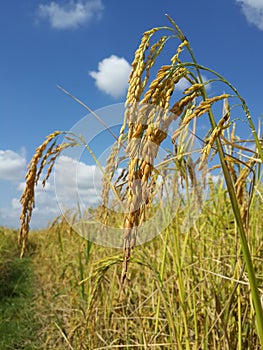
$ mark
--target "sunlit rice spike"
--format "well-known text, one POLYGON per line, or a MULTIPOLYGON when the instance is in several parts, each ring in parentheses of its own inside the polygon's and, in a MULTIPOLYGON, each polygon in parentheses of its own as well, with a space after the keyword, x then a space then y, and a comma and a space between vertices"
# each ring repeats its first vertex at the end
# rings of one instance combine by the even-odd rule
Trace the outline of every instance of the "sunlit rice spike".
POLYGON ((169 37, 165 36, 162 36, 155 44, 154 43, 150 49, 150 52, 146 60, 145 65, 145 77, 142 83, 142 89, 144 90, 145 87, 149 80, 150 76, 150 71, 153 66, 155 62, 157 57, 159 56, 163 49, 165 44, 169 37))
POLYGON ((207 162, 209 154, 213 145, 214 145, 216 138, 218 138, 223 132, 230 124, 226 124, 229 120, 230 116, 229 110, 225 108, 223 110, 224 114, 225 113, 221 119, 219 120, 218 124, 214 130, 212 132, 206 143, 205 147, 202 149, 201 153, 199 170, 203 169, 205 163, 207 162))
POLYGON ((177 49, 176 53, 171 59, 172 66, 173 65, 175 65, 180 62, 179 57, 180 53, 182 52, 184 47, 188 44, 188 42, 185 38, 182 43, 180 43, 177 49))
POLYGON ((175 116, 179 116, 182 114, 185 107, 194 100, 197 95, 196 91, 195 91, 190 94, 182 98, 173 105, 170 110, 175 116))
POLYGON ((194 91, 200 90, 203 86, 203 84, 195 83, 197 84, 192 84, 189 88, 185 89, 183 93, 186 95, 194 91))
POLYGON ((132 70, 130 74, 129 85, 128 91, 126 99, 126 103, 139 102, 142 91, 142 75, 146 68, 145 56, 145 52, 149 46, 150 39, 152 36, 159 28, 153 28, 153 29, 145 32, 141 40, 141 42, 137 50, 136 50, 134 59, 132 63, 132 70))
POLYGON ((20 200, 22 207, 20 217, 20 230, 18 240, 22 247, 20 256, 23 257, 25 252, 27 237, 28 239, 29 226, 35 202, 35 186, 37 185, 39 178, 48 158, 53 154, 57 136, 63 134, 63 132, 55 131, 55 132, 47 136, 45 141, 37 148, 35 153, 30 162, 28 167, 28 171, 26 175, 26 185, 20 200), (53 141, 52 145, 47 150, 46 154, 44 154, 48 145, 48 144, 53 141), (40 163, 40 167, 38 171, 39 162, 40 163))
MULTIPOLYGON (((183 127, 188 124, 190 123, 190 121, 196 117, 199 117, 210 111, 212 105, 218 101, 228 98, 231 95, 227 94, 224 94, 210 98, 208 98, 200 103, 193 111, 193 112, 187 115, 184 119, 181 127, 183 127)), ((176 130, 173 136, 173 138, 176 138, 181 128, 177 130, 176 130)))

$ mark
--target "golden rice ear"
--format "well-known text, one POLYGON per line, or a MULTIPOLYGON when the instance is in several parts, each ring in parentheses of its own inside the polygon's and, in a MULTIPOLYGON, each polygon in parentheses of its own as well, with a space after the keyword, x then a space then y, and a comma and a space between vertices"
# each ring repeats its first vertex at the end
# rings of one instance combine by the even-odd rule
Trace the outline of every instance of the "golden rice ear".
POLYGON ((211 150, 214 144, 216 139, 222 135, 225 129, 229 127, 230 112, 228 103, 226 98, 224 101, 223 114, 222 118, 219 121, 216 127, 212 132, 201 152, 200 163, 199 170, 203 169, 205 164, 208 162, 208 158, 211 150))
MULTIPOLYGON (((205 85, 200 82, 200 75, 195 76, 194 72, 188 70, 189 65, 182 63, 179 57, 185 47, 193 58, 189 43, 179 28, 170 17, 168 17, 174 28, 172 30, 181 41, 177 48, 175 55, 171 59, 171 64, 162 66, 157 72, 154 80, 148 84, 151 69, 157 56, 161 51, 169 37, 162 37, 151 47, 149 55, 145 58, 147 49, 150 44, 150 40, 154 33, 162 28, 155 28, 144 33, 142 40, 136 53, 132 66, 126 103, 125 116, 119 139, 121 142, 127 125, 128 129, 126 152, 129 162, 127 178, 127 207, 123 223, 124 245, 124 260, 121 281, 125 280, 132 247, 136 239, 137 230, 136 225, 141 222, 141 217, 145 212, 143 202, 148 185, 151 181, 154 161, 160 146, 167 136, 165 131, 175 119, 181 117, 181 123, 172 136, 173 142, 190 123, 194 119, 200 117, 211 110, 212 105, 220 100, 227 99, 230 95, 224 94, 208 98, 205 93, 205 85), (174 93, 176 85, 183 78, 187 79, 190 84, 183 92, 185 96, 179 99, 171 105, 171 98, 174 93), (202 96, 203 100, 196 106, 195 101, 198 96, 202 96), (158 112, 154 107, 162 109, 163 113, 158 112), (152 109, 147 108, 152 105, 152 109)), ((227 124, 229 113, 225 113, 218 125, 213 131, 207 144, 203 151, 200 167, 203 166, 217 137, 219 137, 227 124)), ((191 181, 195 182, 193 166, 187 169, 191 181)), ((228 109, 227 104, 224 109, 228 109)))
MULTIPOLYGON (((184 127, 190 123, 194 118, 197 118, 205 114, 205 113, 209 112, 213 104, 221 100, 228 98, 231 95, 227 94, 224 94, 217 96, 203 100, 192 112, 193 113, 188 113, 185 118, 184 118, 180 127, 174 133, 172 138, 175 139, 184 127)), ((193 92, 193 93, 185 97, 180 101, 178 105, 173 106, 172 111, 179 114, 183 113, 181 108, 192 100, 191 95, 193 96, 196 92, 193 92), (178 113, 176 110, 176 108, 178 108, 178 113)))
POLYGON ((155 32, 159 30, 159 28, 154 28, 146 32, 145 32, 143 36, 140 44, 137 50, 136 50, 134 59, 132 65, 132 70, 130 74, 129 85, 128 92, 126 100, 127 103, 133 103, 139 101, 142 93, 142 88, 145 83, 143 84, 142 76, 145 71, 146 67, 146 62, 151 66, 152 58, 150 62, 145 60, 145 53, 149 46, 151 38, 155 32))
POLYGON ((55 131, 55 132, 47 136, 45 141, 38 147, 28 166, 28 171, 26 175, 26 183, 25 188, 21 197, 20 202, 22 206, 20 217, 20 228, 18 240, 19 244, 21 244, 21 252, 20 257, 23 257, 25 252, 26 246, 26 242, 28 238, 29 227, 35 202, 35 187, 43 170, 46 165, 48 159, 51 158, 49 162, 49 166, 47 174, 42 182, 42 185, 45 186, 46 181, 49 177, 51 173, 55 161, 60 154, 63 149, 76 145, 76 142, 63 143, 63 144, 56 146, 57 138, 60 135, 65 133, 63 132, 55 131), (52 143, 48 148, 48 146, 52 141, 52 143))
POLYGON ((196 83, 194 84, 192 84, 189 88, 185 89, 183 93, 186 95, 187 95, 193 92, 200 91, 201 89, 204 85, 205 84, 196 83))

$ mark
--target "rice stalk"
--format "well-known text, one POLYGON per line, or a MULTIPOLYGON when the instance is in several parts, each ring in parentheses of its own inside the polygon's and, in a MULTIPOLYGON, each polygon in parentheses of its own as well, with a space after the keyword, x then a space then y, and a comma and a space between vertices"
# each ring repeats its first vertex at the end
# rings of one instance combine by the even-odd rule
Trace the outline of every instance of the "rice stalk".
MULTIPOLYGON (((220 161, 226 184, 230 198, 233 211, 240 235, 242 250, 248 273, 250 284, 253 303, 256 311, 258 332, 262 348, 263 346, 263 312, 258 288, 250 252, 247 240, 243 220, 242 222, 242 217, 236 194, 231 176, 229 172, 222 145, 222 144, 217 137, 216 142, 217 150, 219 154, 220 161)), ((202 69, 212 72, 213 74, 233 90, 236 95, 240 100, 245 113, 254 138, 261 161, 263 161, 263 151, 258 137, 248 108, 245 101, 231 83, 230 83, 219 74, 200 65, 198 65, 190 45, 187 45, 188 50, 193 62, 194 63, 184 63, 184 66, 188 67, 193 67, 195 68, 200 82, 202 82, 202 77, 200 71, 202 69)), ((207 110, 211 125, 213 131, 216 127, 216 123, 211 107, 207 110)), ((179 28, 172 19, 168 16, 171 23, 172 23, 179 38, 183 41, 185 38, 179 28)), ((204 102, 208 99, 206 90, 203 86, 202 91, 202 95, 204 102)))
MULTIPOLYGON (((225 199, 231 206, 232 223, 236 246, 240 240, 241 258, 246 267, 244 277, 250 288, 243 293, 250 293, 253 307, 247 309, 252 320, 255 313, 259 340, 263 348, 263 314, 258 284, 249 243, 250 232, 249 211, 254 192, 255 174, 260 168, 260 164, 263 160, 263 152, 260 139, 256 132, 248 107, 236 88, 219 74, 210 69, 198 64, 189 42, 174 21, 168 16, 173 28, 154 28, 144 33, 133 62, 126 102, 126 109, 120 134, 107 163, 108 174, 104 177, 103 196, 103 209, 110 207, 109 198, 110 188, 120 201, 125 200, 123 224, 123 258, 118 257, 104 262, 94 276, 95 284, 90 296, 89 305, 92 306, 98 289, 106 272, 110 266, 122 261, 120 283, 123 291, 130 261, 135 261, 131 253, 138 240, 138 232, 152 209, 148 204, 154 202, 154 195, 162 193, 163 197, 158 198, 161 203, 165 195, 163 189, 165 184, 158 183, 158 175, 162 173, 177 182, 179 178, 186 187, 187 196, 191 191, 189 184, 198 189, 198 180, 196 174, 196 164, 190 154, 181 149, 180 138, 188 143, 191 125, 208 118, 211 129, 209 136, 204 142, 200 154, 200 168, 210 165, 210 169, 221 169, 226 186, 225 199), (230 131, 230 125, 233 125, 230 115, 231 109, 226 102, 223 116, 217 122, 216 113, 216 104, 231 97, 239 99, 251 130, 256 147, 253 157, 249 158, 246 149, 238 144, 235 134, 235 127, 230 131), (153 80, 149 81, 153 66, 171 36, 179 39, 179 45, 169 64, 161 66, 153 80), (179 122, 172 136, 171 153, 162 163, 164 169, 157 169, 155 164, 160 146, 168 142, 168 130, 175 121, 179 122), (208 97, 207 90, 201 74, 203 71, 215 77, 208 82, 222 81, 230 92, 208 97), (119 152, 121 147, 125 148, 124 159, 129 163, 119 180, 124 180, 117 188, 117 183, 112 184, 113 176, 119 165, 119 152), (150 48, 150 41, 155 33, 162 29, 169 30, 173 35, 162 36, 150 48), (185 78, 190 84, 180 97, 175 85, 185 78), (190 58, 190 62, 183 62, 180 56, 183 50, 190 58), (209 163, 213 157, 217 157, 218 164, 209 163), (225 137, 225 131, 231 136, 225 137), (183 138, 186 131, 187 138, 183 138)), ((188 311, 193 317, 196 327, 201 318, 202 332, 198 333, 203 348, 215 347, 217 339, 230 348, 233 344, 224 326, 234 321, 223 318, 226 309, 229 317, 231 312, 232 296, 228 301, 228 307, 222 306, 220 295, 213 293, 212 298, 217 314, 211 323, 211 307, 200 310, 203 317, 197 316, 198 308, 195 304, 196 296, 192 296, 189 279, 185 279, 186 246, 192 231, 188 230, 181 245, 175 240, 172 254, 175 264, 178 297, 185 335, 173 322, 173 314, 169 309, 171 296, 166 295, 162 278, 166 256, 166 252, 162 254, 161 279, 159 272, 155 273, 160 297, 158 304, 159 310, 161 299, 164 304, 172 335, 180 348, 191 346, 191 331, 188 326, 188 311), (216 324, 220 324, 219 328, 222 332, 216 330, 216 324)), ((22 244, 21 256, 23 255, 35 198, 34 189, 45 167, 49 165, 43 185, 49 177, 59 154, 64 148, 86 143, 78 136, 78 142, 72 141, 63 145, 56 145, 56 138, 60 132, 55 132, 38 148, 30 164, 26 180, 26 187, 21 199, 22 206, 20 240, 22 244)), ((199 229, 193 228, 203 244, 200 254, 200 263, 207 254, 208 240, 206 224, 220 225, 220 210, 215 207, 215 222, 208 216, 207 221, 199 224, 199 229)), ((202 283, 196 287, 200 293, 202 301, 206 299, 208 275, 213 274, 211 263, 210 270, 202 270, 197 267, 202 283)), ((236 284, 232 291, 237 292, 239 312, 238 317, 238 346, 241 347, 241 314, 242 302, 240 294, 243 286, 237 289, 236 284)), ((182 219, 179 214, 175 217, 176 231, 176 240, 180 234, 180 225, 185 214, 182 207, 182 219)), ((216 273, 213 277, 221 283, 219 290, 224 294, 224 273, 216 273)), ((238 257, 229 260, 229 265, 237 268, 238 257)), ((222 257, 223 243, 215 253, 222 257)), ((187 206, 192 198, 190 195, 183 198, 187 206)), ((226 228, 222 242, 230 238, 226 228)), ((211 185, 211 197, 217 195, 211 185)), ((208 285, 216 290, 214 280, 208 285)), ((177 189, 177 183, 173 182, 173 189, 177 189)), ((155 327, 158 328, 159 321, 155 320, 155 327)), ((146 347, 145 333, 142 341, 146 347)), ((194 255, 194 246, 192 252, 192 260, 194 255)), ((192 271, 196 268, 191 265, 192 271)), ((87 149, 92 153, 87 144, 87 149)), ((211 260, 216 259, 214 255, 211 260)))
POLYGON ((208 158, 212 147, 214 144, 216 139, 222 134, 225 129, 229 127, 230 112, 228 104, 225 99, 224 106, 224 112, 222 117, 219 121, 217 125, 213 130, 210 136, 206 141, 206 145, 203 148, 201 152, 199 169, 200 171, 207 162, 208 162, 208 158))
POLYGON ((29 224, 31 219, 32 213, 35 203, 35 188, 38 184, 39 178, 49 158, 49 165, 47 173, 42 182, 43 188, 50 175, 55 162, 58 157, 61 153, 63 149, 74 146, 76 145, 75 141, 70 141, 56 146, 58 136, 64 134, 64 132, 55 131, 51 134, 47 136, 45 141, 38 147, 28 166, 28 170, 25 178, 26 180, 25 188, 22 195, 20 200, 22 207, 20 218, 21 223, 18 241, 21 246, 21 252, 20 257, 22 258, 24 255, 26 246, 26 242, 28 238, 29 224), (52 142, 52 143, 47 150, 47 146, 52 142))
POLYGON ((145 68, 144 56, 145 44, 148 40, 150 31, 145 34, 137 52, 131 75, 130 86, 127 97, 127 111, 125 122, 128 122, 128 143, 126 151, 129 157, 128 180, 128 204, 123 224, 124 242, 124 260, 121 280, 123 285, 125 280, 131 251, 135 244, 142 211, 145 204, 145 191, 152 174, 154 161, 160 145, 167 137, 167 129, 176 117, 169 115, 169 111, 174 112, 177 117, 181 117, 181 126, 173 133, 173 141, 178 137, 185 126, 189 125, 191 121, 207 114, 211 125, 211 134, 202 151, 201 158, 201 169, 208 161, 208 157, 212 147, 218 152, 219 158, 240 236, 241 244, 250 282, 253 302, 256 310, 259 335, 263 345, 263 313, 253 266, 246 236, 244 220, 247 206, 240 207, 242 188, 244 189, 244 180, 248 170, 244 170, 241 176, 235 174, 237 186, 234 186, 232 175, 234 174, 233 167, 231 173, 226 158, 226 153, 220 137, 225 129, 229 128, 230 112, 228 106, 222 118, 217 123, 212 110, 213 105, 219 101, 228 99, 230 94, 226 93, 208 98, 201 74, 201 68, 212 73, 229 87, 241 101, 255 140, 261 160, 263 160, 263 153, 251 118, 246 104, 235 88, 218 74, 211 70, 197 64, 195 57, 189 43, 177 25, 169 18, 173 26, 176 35, 181 41, 171 65, 162 66, 157 73, 156 78, 150 83, 148 91, 142 96, 141 76, 145 68), (186 96, 178 100, 174 105, 170 106, 171 97, 174 91, 174 86, 183 77, 192 82, 192 86, 185 91, 186 96), (141 107, 147 103, 164 109, 164 113, 152 113, 144 114, 148 107, 141 107), (181 62, 178 57, 185 46, 193 62, 181 62), (188 107, 193 106, 193 102, 198 94, 203 100, 189 112, 188 107), (137 102, 136 106, 131 106, 131 102, 137 102), (195 70, 196 76, 192 70, 195 70))

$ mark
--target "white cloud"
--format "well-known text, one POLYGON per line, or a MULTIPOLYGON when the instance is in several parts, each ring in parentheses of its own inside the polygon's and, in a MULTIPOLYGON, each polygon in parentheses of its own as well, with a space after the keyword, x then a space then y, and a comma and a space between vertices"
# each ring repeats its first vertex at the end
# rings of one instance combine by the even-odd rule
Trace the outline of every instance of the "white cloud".
POLYGON ((79 204, 83 210, 84 209, 91 206, 100 204, 101 192, 101 182, 102 174, 96 165, 88 165, 83 162, 74 159, 67 156, 61 156, 57 162, 55 172, 55 186, 57 199, 61 208, 76 208, 79 204))
POLYGON ((211 83, 208 83, 206 82, 208 82, 208 79, 205 75, 201 74, 202 79, 203 83, 206 83, 207 83, 207 84, 205 84, 206 91, 210 91, 212 87, 211 83))
MULTIPOLYGON (((95 165, 89 165, 65 155, 58 157, 54 171, 51 175, 44 188, 41 183, 41 179, 35 189, 35 205, 30 226, 33 229, 47 227, 49 223, 57 217, 65 214, 68 209, 75 210, 79 207, 82 211, 89 207, 96 206, 101 204, 102 174, 99 168, 95 165)), ((7 188, 8 193, 5 194, 0 206, 0 224, 10 227, 19 228, 19 220, 21 209, 20 197, 25 187, 25 182, 23 178, 26 171, 25 166, 25 159, 18 154, 12 151, 0 151, 0 173, 2 179, 14 180, 13 185, 7 188)))
POLYGON ((20 211, 21 207, 20 200, 17 198, 13 198, 11 202, 12 204, 12 208, 16 210, 19 209, 20 211))
POLYGON ((18 181, 24 177, 25 173, 26 164, 26 160, 24 155, 21 155, 11 150, 0 150, 0 179, 4 180, 17 181, 18 181))
POLYGON ((236 2, 241 4, 241 8, 248 22, 255 25, 258 29, 263 30, 263 0, 236 0, 236 2))
MULTIPOLYGON (((11 228, 18 229, 19 225, 19 219, 20 211, 18 207, 17 206, 14 210, 11 206, 11 208, 0 208, 0 218, 1 226, 3 226, 11 228)), ((13 199, 15 200, 18 202, 20 201, 17 199, 13 199)))
MULTIPOLYGON (((40 180, 35 190, 35 204, 30 225, 31 229, 47 227, 49 223, 57 217, 65 214, 68 209, 77 210, 78 206, 83 210, 89 207, 99 205, 101 196, 101 171, 94 165, 88 165, 82 162, 66 156, 62 156, 58 158, 56 165, 55 173, 52 173, 44 188, 40 180)), ((0 209, 0 219, 1 225, 17 228, 19 227, 19 218, 21 211, 21 205, 19 196, 25 188, 25 183, 21 181, 17 185, 18 195, 6 201, 6 205, 0 209)))
MULTIPOLYGON (((100 204, 101 188, 101 173, 95 165, 88 165, 83 162, 79 161, 67 156, 60 156, 56 162, 55 171, 51 176, 43 189, 41 183, 36 187, 35 194, 35 206, 32 217, 31 227, 35 228, 44 227, 55 218, 64 214, 69 210, 75 210, 79 207, 83 210, 89 207, 100 204)), ((12 199, 12 208, 15 209, 18 205, 18 200, 12 199)), ((20 183, 20 189, 22 186, 20 183)))
MULTIPOLYGON (((177 84, 175 86, 175 90, 182 92, 186 89, 190 87, 191 85, 189 81, 185 78, 181 78, 177 84)), ((203 82, 207 82, 208 80, 206 76, 205 75, 201 75, 202 79, 203 82)), ((206 87, 207 90, 209 90, 211 86, 209 85, 211 84, 207 84, 206 87)))
POLYGON ((92 71, 88 73, 95 81, 97 87, 102 91, 116 98, 120 97, 124 95, 128 87, 128 82, 131 69, 130 64, 126 60, 115 55, 111 55, 111 56, 102 60, 98 65, 98 71, 92 71))
MULTIPOLYGON (((48 223, 61 214, 59 207, 56 201, 55 190, 53 182, 52 184, 53 177, 52 175, 50 181, 47 182, 45 188, 42 187, 41 183, 39 183, 35 190, 35 208, 34 208, 30 226, 32 229, 46 227, 48 226, 48 223)), ((18 228, 20 224, 20 215, 22 207, 21 208, 20 197, 25 187, 25 182, 20 182, 17 186, 17 194, 14 194, 18 197, 6 198, 4 203, 0 209, 0 219, 1 225, 14 228, 18 228)))
POLYGON ((93 18, 100 19, 104 8, 101 0, 77 1, 70 0, 68 3, 61 5, 54 1, 53 1, 48 5, 40 4, 38 8, 38 16, 41 18, 47 18, 50 23, 52 28, 61 29, 76 28, 85 23, 90 22, 93 18))
POLYGON ((191 84, 189 82, 186 78, 181 78, 177 84, 175 86, 175 90, 183 92, 181 91, 183 91, 189 87, 190 87, 191 84))

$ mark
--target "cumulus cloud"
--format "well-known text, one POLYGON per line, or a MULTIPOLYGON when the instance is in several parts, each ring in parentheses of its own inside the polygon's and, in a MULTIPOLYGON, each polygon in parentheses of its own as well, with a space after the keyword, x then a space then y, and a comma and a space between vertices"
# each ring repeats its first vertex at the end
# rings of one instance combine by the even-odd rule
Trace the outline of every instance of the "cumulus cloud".
MULTIPOLYGON (((30 227, 33 229, 45 227, 53 220, 57 217, 65 213, 68 209, 75 210, 78 208, 84 210, 90 207, 99 205, 101 196, 101 182, 102 174, 96 165, 89 165, 67 156, 60 156, 56 164, 55 173, 52 173, 44 188, 40 181, 35 190, 35 206, 33 213, 30 227)), ((25 171, 25 159, 12 151, 0 151, 0 171, 1 179, 5 179, 14 181, 13 185, 12 196, 2 199, 0 210, 0 225, 16 228, 19 228, 19 218, 21 211, 20 197, 25 187, 25 183, 23 179, 25 171)))
POLYGON ((186 78, 183 78, 178 81, 178 82, 175 86, 175 90, 183 92, 181 91, 183 91, 189 87, 190 87, 191 84, 189 82, 186 78))
POLYGON ((5 180, 15 181, 19 181, 25 174, 26 164, 26 160, 24 156, 17 153, 11 150, 0 150, 0 179, 5 180))
POLYGON ((67 29, 76 28, 84 24, 89 22, 94 19, 100 19, 102 15, 103 8, 104 8, 101 0, 77 1, 70 0, 68 3, 61 5, 54 1, 47 5, 41 3, 38 8, 38 14, 39 18, 47 19, 50 23, 52 28, 59 29, 67 29))
MULTIPOLYGON (((61 214, 59 207, 56 201, 55 190, 54 185, 52 182, 52 175, 51 178, 44 188, 39 184, 35 189, 35 205, 31 222, 30 226, 32 229, 46 227, 48 226, 48 223, 61 214)), ((10 188, 10 194, 17 196, 15 197, 10 197, 5 194, 1 204, 0 213, 0 225, 14 228, 18 228, 20 224, 20 215, 22 207, 21 208, 20 197, 25 187, 25 182, 21 181, 16 184, 17 192, 10 188)), ((1 188, 1 182, 0 185, 1 188)))
POLYGON ((88 165, 83 162, 79 161, 67 156, 61 156, 57 161, 55 173, 55 187, 57 200, 61 208, 70 208, 80 206, 84 209, 88 207, 100 204, 101 182, 102 174, 96 165, 88 165))
POLYGON ((111 55, 111 56, 102 60, 98 65, 98 71, 90 71, 89 74, 95 81, 96 86, 102 91, 111 96, 115 98, 120 97, 124 95, 128 87, 129 73, 130 75, 131 68, 130 64, 123 58, 119 57, 115 55, 111 55))
POLYGON ((6 208, 0 208, 0 226, 3 226, 16 229, 19 227, 19 222, 20 208, 18 207, 19 199, 15 198, 14 197, 14 202, 17 202, 17 207, 13 208, 14 207, 9 208, 5 207, 6 208))
MULTIPOLYGON (((32 218, 32 227, 39 227, 47 226, 48 223, 58 216, 65 214, 69 210, 77 210, 79 207, 82 211, 90 207, 100 205, 101 185, 101 173, 96 165, 88 165, 83 162, 79 161, 67 156, 61 155, 56 162, 55 172, 51 176, 44 188, 40 185, 36 187, 35 196, 36 200, 32 218)), ((14 208, 18 201, 13 200, 12 204, 14 208)))
POLYGON ((244 13, 244 14, 248 22, 259 28, 257 29, 263 30, 263 0, 237 0, 235 1, 241 5, 242 12, 244 13))
MULTIPOLYGON (((189 88, 191 84, 190 83, 186 78, 181 78, 183 79, 180 79, 178 83, 175 86, 175 90, 182 92, 186 89, 189 88)), ((206 76, 205 75, 201 75, 202 79, 203 82, 207 82, 208 80, 206 76)), ((207 90, 211 89, 210 88, 210 84, 207 84, 206 87, 207 90)))

